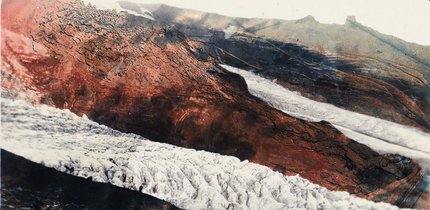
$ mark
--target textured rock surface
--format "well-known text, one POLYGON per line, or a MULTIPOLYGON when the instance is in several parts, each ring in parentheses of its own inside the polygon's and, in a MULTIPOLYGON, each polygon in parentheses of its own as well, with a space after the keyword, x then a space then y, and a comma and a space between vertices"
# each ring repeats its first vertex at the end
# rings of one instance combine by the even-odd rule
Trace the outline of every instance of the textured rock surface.
POLYGON ((243 78, 218 68, 211 56, 197 49, 204 49, 205 43, 189 40, 174 28, 150 21, 142 17, 85 7, 80 1, 28 0, 2 1, 2 88, 10 94, 22 93, 33 101, 68 109, 80 115, 86 114, 90 119, 122 131, 136 133, 148 138, 180 146, 210 151, 245 159, 268 166, 285 174, 298 174, 329 189, 343 190, 372 199, 387 186, 393 187, 394 194, 399 195, 414 188, 415 184, 423 175, 419 166, 410 160, 398 162, 396 155, 380 155, 369 148, 348 138, 326 122, 309 122, 292 117, 272 108, 262 101, 249 94, 243 78))

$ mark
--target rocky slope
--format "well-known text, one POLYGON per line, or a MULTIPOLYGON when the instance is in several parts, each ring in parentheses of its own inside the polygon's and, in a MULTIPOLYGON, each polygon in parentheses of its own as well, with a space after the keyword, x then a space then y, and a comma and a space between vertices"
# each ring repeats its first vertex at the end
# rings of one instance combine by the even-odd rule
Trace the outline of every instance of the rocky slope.
POLYGON ((176 28, 137 16, 111 11, 101 11, 74 0, 7 0, 2 2, 2 93, 25 98, 36 103, 43 103, 70 110, 80 115, 85 114, 92 120, 122 131, 136 133, 148 138, 180 146, 210 151, 245 159, 268 166, 287 175, 299 174, 313 182, 334 190, 344 190, 373 200, 388 191, 392 196, 384 201, 397 203, 414 190, 423 175, 420 167, 409 159, 394 155, 380 155, 369 148, 346 137, 327 122, 310 122, 292 117, 272 108, 262 101, 249 94, 244 79, 235 74, 227 72, 216 64, 217 59, 211 56, 211 51, 204 51, 206 43, 189 39, 176 28))
POLYGON ((403 41, 394 37, 382 34, 357 22, 354 17, 349 17, 344 25, 328 24, 321 24, 310 16, 295 21, 263 19, 256 19, 236 18, 161 5, 134 4, 123 0, 121 6, 128 9, 145 8, 151 11, 156 20, 164 22, 178 24, 183 32, 197 40, 202 40, 218 48, 216 53, 221 61, 237 67, 257 70, 260 74, 270 78, 276 78, 280 84, 290 89, 295 90, 312 99, 333 104, 350 110, 404 124, 414 126, 429 132, 430 128, 430 47, 421 46, 403 41))
MULTIPOLYGON (((181 23, 187 25, 220 30, 226 30, 234 32, 246 32, 279 41, 297 44, 344 55, 353 54, 365 57, 371 57, 377 60, 387 60, 393 62, 429 68, 430 64, 430 47, 406 42, 396 37, 382 34, 357 22, 355 17, 351 16, 347 18, 344 25, 334 24, 326 24, 320 23, 311 16, 308 16, 298 20, 263 19, 261 18, 241 18, 231 17, 188 9, 179 8, 161 4, 138 4, 131 1, 120 1, 122 7, 132 10, 138 8, 144 8, 151 12, 153 17, 161 21, 181 23)), ((416 69, 419 71, 424 69, 416 69)))

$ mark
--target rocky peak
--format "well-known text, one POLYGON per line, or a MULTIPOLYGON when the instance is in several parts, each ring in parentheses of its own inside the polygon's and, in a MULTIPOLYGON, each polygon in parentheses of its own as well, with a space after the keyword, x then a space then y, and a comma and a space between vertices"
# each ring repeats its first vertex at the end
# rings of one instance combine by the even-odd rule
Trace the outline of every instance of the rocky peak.
POLYGON ((309 15, 301 19, 294 21, 297 23, 309 23, 307 24, 312 23, 320 23, 311 15, 309 15))
POLYGON ((355 16, 347 16, 346 21, 345 19, 345 24, 353 23, 357 23, 356 18, 355 16))

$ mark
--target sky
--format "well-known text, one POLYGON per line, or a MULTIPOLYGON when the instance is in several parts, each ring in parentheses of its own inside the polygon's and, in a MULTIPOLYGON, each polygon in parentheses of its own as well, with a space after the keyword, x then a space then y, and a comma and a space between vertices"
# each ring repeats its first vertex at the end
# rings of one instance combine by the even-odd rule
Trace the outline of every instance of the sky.
MULTIPOLYGON (((395 36, 407 41, 423 45, 430 46, 430 0, 323 0, 258 0, 260 1, 252 0, 126 0, 131 2, 154 3, 163 3, 174 6, 193 9, 225 15, 237 17, 245 17, 276 18, 290 20, 299 19, 311 14, 318 21, 322 23, 332 23, 343 24, 347 16, 356 16, 357 21, 382 33, 395 36)), ((114 2, 117 0, 85 0, 101 7, 105 6, 110 2, 114 2)))

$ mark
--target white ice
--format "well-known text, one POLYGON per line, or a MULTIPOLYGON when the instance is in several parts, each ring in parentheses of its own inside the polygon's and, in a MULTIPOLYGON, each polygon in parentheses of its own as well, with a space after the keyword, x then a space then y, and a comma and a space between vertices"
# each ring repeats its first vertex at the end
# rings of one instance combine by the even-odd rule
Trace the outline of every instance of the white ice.
POLYGON ((150 141, 137 135, 122 133, 91 121, 85 117, 79 117, 67 110, 61 110, 43 105, 36 107, 23 101, 1 98, 1 105, 1 140, 1 147, 6 150, 30 160, 69 174, 87 178, 91 176, 93 181, 110 183, 114 185, 138 191, 141 187, 143 193, 149 194, 172 203, 180 208, 191 209, 397 209, 397 207, 384 203, 376 203, 350 195, 345 192, 334 192, 314 184, 298 176, 285 176, 266 167, 240 160, 234 157, 179 147, 150 141))
POLYGON ((227 70, 239 74, 245 79, 250 93, 260 98, 273 107, 295 117, 311 121, 319 121, 323 120, 328 121, 348 137, 366 145, 375 150, 382 153, 395 153, 415 159, 426 169, 430 169, 430 134, 424 132, 415 128, 403 125, 343 109, 330 104, 314 101, 300 95, 299 93, 291 91, 285 88, 273 81, 262 77, 252 72, 233 67, 226 65, 220 65, 227 70))
POLYGON ((224 38, 227 39, 231 37, 232 35, 238 31, 238 28, 235 26, 231 25, 229 26, 225 29, 223 30, 224 34, 224 38))

